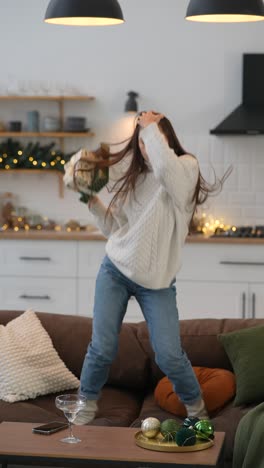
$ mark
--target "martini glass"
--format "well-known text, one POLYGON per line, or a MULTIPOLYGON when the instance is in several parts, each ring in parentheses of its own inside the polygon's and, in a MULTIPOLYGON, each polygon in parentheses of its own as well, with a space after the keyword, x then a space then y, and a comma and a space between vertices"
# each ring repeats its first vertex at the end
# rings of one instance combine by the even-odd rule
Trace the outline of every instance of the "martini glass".
POLYGON ((63 411, 65 416, 68 421, 70 433, 68 437, 61 439, 61 442, 70 443, 77 443, 82 441, 73 435, 72 424, 76 416, 79 411, 85 408, 86 402, 86 397, 76 394, 66 394, 62 395, 56 397, 55 403, 57 408, 63 411))

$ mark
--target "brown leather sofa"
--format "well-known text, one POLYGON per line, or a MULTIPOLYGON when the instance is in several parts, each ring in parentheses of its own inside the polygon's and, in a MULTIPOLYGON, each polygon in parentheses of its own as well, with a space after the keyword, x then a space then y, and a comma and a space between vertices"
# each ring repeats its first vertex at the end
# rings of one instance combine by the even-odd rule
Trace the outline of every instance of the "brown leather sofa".
MULTIPOLYGON (((139 427, 143 419, 150 416, 156 417, 162 420, 174 416, 160 409, 154 401, 153 390, 158 381, 163 375, 155 363, 145 322, 141 322, 137 324, 123 324, 120 336, 119 354, 112 366, 107 384, 104 388, 99 403, 99 411, 92 425, 121 426, 139 427)), ((180 322, 181 330, 182 344, 193 365, 228 369, 232 370, 230 362, 222 346, 216 338, 219 333, 229 332, 238 329, 264 324, 264 319, 194 319, 180 322)), ((92 320, 84 317, 41 313, 37 314, 50 337, 61 358, 72 372, 79 378, 86 349, 91 337, 92 325, 92 320)), ((63 420, 63 416, 54 404, 55 394, 12 404, 0 401, 0 421, 14 421, 44 423, 54 420, 63 420)), ((234 439, 235 434, 238 423, 242 417, 251 407, 234 407, 231 401, 222 410, 211 416, 216 430, 226 432, 225 459, 225 467, 231 467, 234 439)), ((0 311, 0 325, 4 325, 22 313, 13 311, 0 311)))

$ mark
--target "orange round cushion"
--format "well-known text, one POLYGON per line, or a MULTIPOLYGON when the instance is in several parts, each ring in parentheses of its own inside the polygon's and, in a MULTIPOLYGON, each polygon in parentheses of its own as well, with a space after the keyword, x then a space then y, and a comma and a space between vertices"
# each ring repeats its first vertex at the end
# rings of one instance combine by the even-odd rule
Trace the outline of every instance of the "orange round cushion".
MULTIPOLYGON (((221 408, 230 400, 235 396, 236 389, 235 376, 232 372, 222 369, 214 369, 202 367, 192 367, 195 373, 201 388, 201 390, 206 407, 209 414, 221 408)), ((185 407, 177 395, 173 390, 172 384, 167 377, 160 380, 155 389, 154 393, 156 402, 158 403, 161 408, 178 416, 185 417, 187 415, 185 407)))

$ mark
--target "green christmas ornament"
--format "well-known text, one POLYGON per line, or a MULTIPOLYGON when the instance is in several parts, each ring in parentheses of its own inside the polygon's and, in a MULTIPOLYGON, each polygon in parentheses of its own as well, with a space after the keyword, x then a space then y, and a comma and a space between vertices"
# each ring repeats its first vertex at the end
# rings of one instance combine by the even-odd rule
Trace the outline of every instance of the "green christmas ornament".
POLYGON ((183 426, 189 428, 193 429, 194 425, 201 420, 197 417, 188 417, 186 418, 185 418, 183 422, 183 426))
POLYGON ((190 446, 195 445, 196 441, 196 434, 194 430, 186 427, 181 427, 177 432, 175 435, 175 440, 178 446, 190 446))
POLYGON ((164 438, 164 439, 166 442, 173 441, 175 440, 175 436, 177 432, 180 428, 180 425, 176 419, 167 419, 162 422, 160 427, 160 431, 164 438))
POLYGON ((210 420, 201 420, 194 424, 194 429, 198 438, 206 440, 213 440, 214 438, 214 427, 210 420))

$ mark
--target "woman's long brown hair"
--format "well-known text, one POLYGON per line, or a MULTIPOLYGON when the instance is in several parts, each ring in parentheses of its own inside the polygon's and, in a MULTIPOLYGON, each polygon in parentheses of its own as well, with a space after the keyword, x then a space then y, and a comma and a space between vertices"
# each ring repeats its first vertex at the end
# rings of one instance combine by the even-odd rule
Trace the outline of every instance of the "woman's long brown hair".
MULTIPOLYGON (((119 197, 125 199, 129 192, 135 193, 136 182, 140 174, 147 174, 149 169, 141 153, 139 145, 139 135, 141 128, 137 123, 134 132, 124 149, 116 153, 107 156, 105 147, 103 145, 99 151, 98 149, 95 153, 100 160, 96 163, 98 168, 109 167, 118 163, 129 153, 131 153, 131 163, 126 171, 114 185, 110 191, 116 191, 109 205, 106 216, 119 197)), ((232 171, 232 166, 225 173, 223 177, 218 179, 214 173, 215 182, 211 184, 205 181, 199 169, 199 175, 192 199, 194 206, 193 214, 197 206, 203 204, 211 194, 216 194, 220 192, 225 181, 232 171)), ((175 152, 175 157, 179 157, 189 154, 181 145, 170 121, 164 116, 160 121, 158 125, 161 131, 164 135, 170 148, 175 152)))

